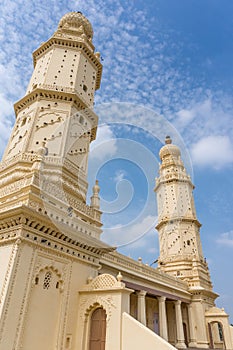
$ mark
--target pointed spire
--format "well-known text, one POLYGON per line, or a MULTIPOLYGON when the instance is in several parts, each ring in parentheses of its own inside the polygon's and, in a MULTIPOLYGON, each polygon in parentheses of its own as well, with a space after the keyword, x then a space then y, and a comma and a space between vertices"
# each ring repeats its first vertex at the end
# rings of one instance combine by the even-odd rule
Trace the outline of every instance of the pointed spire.
POLYGON ((91 198, 91 207, 98 210, 100 209, 100 200, 99 196, 100 188, 98 184, 98 179, 97 181, 96 179, 95 184, 93 187, 93 194, 91 198))

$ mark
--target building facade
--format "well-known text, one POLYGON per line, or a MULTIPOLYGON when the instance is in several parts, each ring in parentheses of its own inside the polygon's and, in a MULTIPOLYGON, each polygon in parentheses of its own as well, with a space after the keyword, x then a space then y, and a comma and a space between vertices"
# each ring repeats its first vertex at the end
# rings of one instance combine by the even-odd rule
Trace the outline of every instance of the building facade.
POLYGON ((63 16, 54 35, 33 53, 34 71, 25 95, 15 106, 16 121, 0 166, 0 350, 120 350, 155 349, 212 348, 233 350, 232 333, 225 311, 214 306, 217 294, 213 292, 208 267, 202 252, 199 230, 201 226, 196 217, 192 193, 193 185, 183 165, 179 148, 171 143, 169 136, 160 152, 161 163, 159 176, 156 182, 155 190, 157 194, 159 217, 157 228, 160 242, 160 255, 158 268, 153 268, 120 254, 101 240, 102 228, 98 180, 94 186, 90 206, 86 202, 88 156, 90 143, 95 139, 98 119, 93 109, 95 91, 100 87, 102 68, 100 54, 96 52, 92 42, 93 32, 90 22, 79 12, 72 12, 63 16))

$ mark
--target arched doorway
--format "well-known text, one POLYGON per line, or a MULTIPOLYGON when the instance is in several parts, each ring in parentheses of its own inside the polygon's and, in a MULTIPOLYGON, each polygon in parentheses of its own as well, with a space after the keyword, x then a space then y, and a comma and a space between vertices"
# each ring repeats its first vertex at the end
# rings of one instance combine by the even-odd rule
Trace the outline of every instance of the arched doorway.
POLYGON ((210 348, 213 349, 215 348, 220 349, 225 349, 225 342, 224 338, 223 327, 221 323, 217 321, 213 321, 208 323, 209 334, 210 344, 210 348))
POLYGON ((91 316, 90 327, 89 349, 90 350, 105 350, 106 330, 106 313, 104 309, 102 308, 98 308, 93 311, 93 312, 91 316))

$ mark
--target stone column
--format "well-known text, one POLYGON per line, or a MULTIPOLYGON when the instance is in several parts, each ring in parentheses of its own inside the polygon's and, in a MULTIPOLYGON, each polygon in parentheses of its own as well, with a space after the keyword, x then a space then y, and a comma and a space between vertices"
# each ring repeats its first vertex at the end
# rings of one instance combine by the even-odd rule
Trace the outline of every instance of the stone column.
POLYGON ((167 323, 166 306, 166 302, 165 304, 166 298, 167 297, 162 296, 160 297, 158 297, 159 305, 159 332, 161 337, 167 341, 168 341, 168 336, 167 323))
POLYGON ((176 321, 177 337, 177 341, 176 346, 178 349, 182 349, 186 348, 184 336, 183 324, 182 319, 181 302, 182 301, 178 300, 176 301, 175 302, 175 307, 176 321))
POLYGON ((142 323, 142 324, 146 326, 146 308, 145 297, 147 292, 142 290, 142 291, 137 292, 137 317, 138 321, 142 323))
POLYGON ((196 337, 195 333, 194 324, 194 317, 192 308, 192 304, 189 304, 187 305, 188 311, 189 326, 190 338, 189 347, 197 347, 196 337))

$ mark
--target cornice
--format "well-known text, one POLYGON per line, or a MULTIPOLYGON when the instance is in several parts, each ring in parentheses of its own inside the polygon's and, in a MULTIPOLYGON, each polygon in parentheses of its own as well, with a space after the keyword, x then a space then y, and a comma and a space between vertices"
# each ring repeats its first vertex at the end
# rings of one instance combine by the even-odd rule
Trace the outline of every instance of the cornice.
POLYGON ((171 221, 176 222, 183 222, 194 223, 199 229, 202 226, 200 222, 195 218, 175 217, 176 218, 171 217, 173 218, 161 219, 163 220, 159 221, 155 228, 158 230, 163 226, 169 224, 171 221))
POLYGON ((194 185, 193 185, 190 177, 186 175, 187 176, 176 175, 176 174, 174 175, 166 175, 160 176, 160 177, 156 179, 156 185, 154 189, 155 193, 157 191, 159 187, 163 184, 175 183, 179 184, 180 183, 186 183, 190 185, 193 190, 195 188, 194 185))
MULTIPOLYGON (((0 214, 0 244, 7 241, 11 241, 20 238, 16 233, 18 229, 32 232, 33 236, 31 238, 34 242, 38 242, 38 238, 41 237, 40 243, 42 243, 50 248, 52 242, 56 241, 62 246, 61 251, 64 251, 64 247, 68 245, 73 247, 73 249, 79 248, 94 254, 100 255, 109 251, 115 250, 115 248, 108 245, 103 242, 71 228, 63 224, 63 230, 61 231, 52 223, 48 216, 41 214, 25 206, 20 206, 22 207, 12 209, 0 214), (69 234, 72 230, 73 234, 69 234)), ((24 238, 30 238, 30 236, 24 238)))
POLYGON ((112 252, 102 256, 100 262, 103 269, 105 266, 108 271, 110 267, 119 271, 119 267, 124 276, 124 281, 130 282, 135 281, 135 277, 139 283, 140 280, 143 286, 145 286, 145 279, 147 285, 153 284, 155 289, 155 284, 161 286, 161 288, 166 288, 166 290, 172 289, 173 293, 182 293, 188 297, 189 295, 187 282, 179 280, 176 278, 151 267, 140 262, 136 261, 117 252, 112 252))

